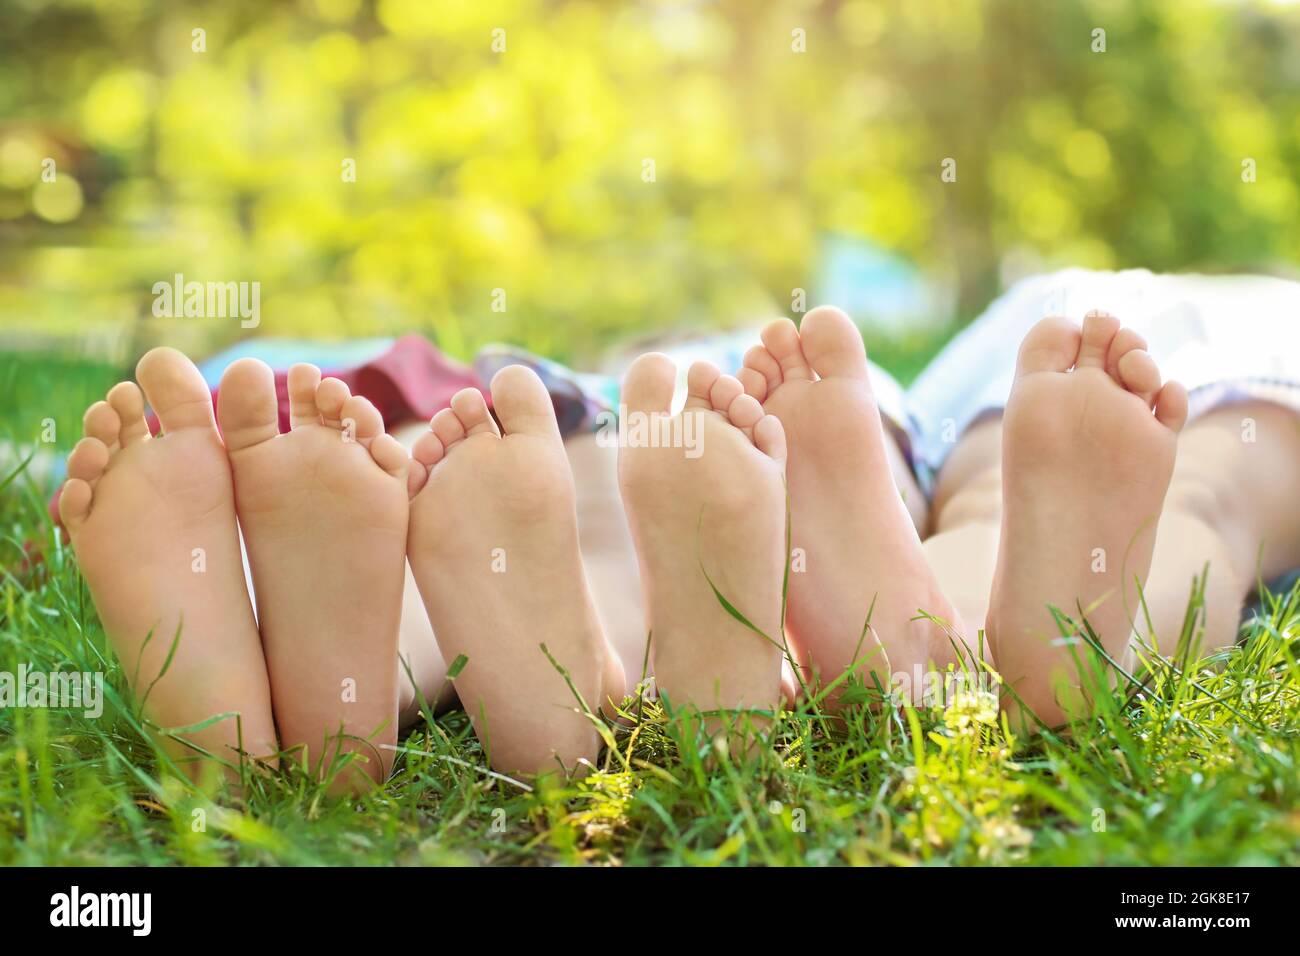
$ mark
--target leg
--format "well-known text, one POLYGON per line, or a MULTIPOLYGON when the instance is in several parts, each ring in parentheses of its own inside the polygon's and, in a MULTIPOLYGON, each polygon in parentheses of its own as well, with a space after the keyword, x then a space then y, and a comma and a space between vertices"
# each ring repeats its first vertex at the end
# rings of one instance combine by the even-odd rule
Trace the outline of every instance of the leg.
POLYGON ((597 758, 601 739, 579 701, 593 711, 622 696, 624 680, 620 663, 606 641, 588 588, 579 545, 573 483, 548 394, 536 375, 522 366, 509 366, 496 374, 491 385, 499 430, 477 389, 462 389, 416 444, 412 465, 409 552, 411 566, 444 657, 453 660, 463 654, 468 660, 455 685, 493 767, 508 773, 574 768, 597 758))
MULTIPOLYGON (((1300 564, 1300 515, 1295 506, 1295 489, 1300 486, 1300 414, 1281 406, 1256 401, 1220 407, 1194 422, 1180 438, 1174 473, 1159 527, 1152 572, 1144 593, 1152 615, 1152 631, 1161 651, 1171 652, 1180 632, 1193 578, 1208 568, 1205 630, 1202 651, 1207 653, 1236 643, 1242 604, 1260 578, 1269 579, 1300 564)), ((1138 631, 1151 640, 1142 621, 1138 631)))
MULTIPOLYGON (((1153 559, 1143 592, 1159 647, 1168 652, 1180 633, 1193 579, 1208 565, 1204 652, 1234 643, 1241 606, 1255 579, 1257 559, 1262 576, 1269 577, 1300 563, 1300 520, 1289 498, 1300 479, 1300 416, 1279 406, 1252 403, 1224 407, 1194 422, 1179 439, 1175 469, 1156 536, 1153 559)), ((923 546, 947 594, 967 621, 985 622, 1002 517, 1001 474, 1002 427, 997 420, 978 424, 964 435, 940 474, 933 505, 936 532, 923 546)), ((1139 632, 1149 639, 1144 621, 1139 620, 1139 632)))
POLYGON ((265 364, 247 358, 231 365, 222 378, 217 408, 234 476, 236 502, 255 586, 261 633, 269 670, 276 721, 286 750, 295 750, 313 774, 327 774, 341 753, 358 755, 330 782, 334 789, 362 789, 385 779, 393 761, 397 713, 397 647, 407 523, 407 452, 384 431, 379 411, 337 379, 322 380, 314 366, 296 365, 288 372, 293 430, 279 434, 273 374, 265 364))
POLYGON ((657 688, 676 705, 690 704, 702 710, 772 709, 781 691, 781 588, 784 560, 784 490, 785 438, 780 422, 763 411, 736 379, 701 361, 690 367, 686 408, 675 417, 670 412, 676 371, 668 357, 652 352, 634 361, 625 379, 627 440, 619 450, 619 480, 639 561, 657 688), (715 587, 760 633, 737 620, 719 602, 715 587), (695 437, 694 446, 653 440, 669 433, 695 437))
POLYGON ((827 683, 853 668, 869 683, 873 671, 883 686, 891 686, 895 675, 907 675, 909 680, 933 664, 940 668, 966 654, 953 648, 953 637, 964 630, 925 559, 914 522, 892 473, 891 456, 897 459, 897 447, 886 436, 868 378, 868 366, 861 336, 848 317, 835 309, 819 308, 806 315, 800 328, 784 318, 763 329, 762 342, 747 353, 740 377, 747 391, 783 424, 789 439, 788 477, 792 550, 787 623, 792 639, 827 683), (945 626, 919 616, 922 611, 944 622, 945 626))
POLYGON ((68 479, 60 499, 60 513, 105 630, 127 676, 153 723, 164 729, 197 725, 219 714, 235 712, 239 718, 221 720, 192 733, 164 736, 162 743, 170 754, 197 776, 199 749, 233 766, 247 756, 274 761, 277 749, 266 666, 244 578, 229 462, 216 429, 208 388, 192 362, 172 349, 158 347, 143 357, 136 369, 140 384, 121 382, 85 413, 85 435, 68 460, 68 479), (151 437, 144 415, 144 397, 158 415, 164 433, 151 437))

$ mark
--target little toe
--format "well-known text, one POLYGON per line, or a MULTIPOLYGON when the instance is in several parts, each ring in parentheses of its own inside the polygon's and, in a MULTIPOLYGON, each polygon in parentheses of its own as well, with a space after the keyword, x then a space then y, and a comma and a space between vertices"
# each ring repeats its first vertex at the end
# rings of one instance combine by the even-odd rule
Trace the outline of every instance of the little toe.
POLYGON ((181 352, 167 347, 157 347, 145 354, 137 364, 136 377, 145 396, 158 419, 163 433, 171 433, 188 428, 215 428, 216 424, 209 387, 193 362, 181 352))
MULTIPOLYGON (((738 380, 732 376, 720 374, 710 389, 709 397, 712 408, 727 415, 729 409, 736 399, 743 396, 754 398, 746 395, 744 388, 738 380)), ((753 400, 756 405, 757 400, 753 400)))
POLYGON ((657 412, 666 414, 670 411, 675 386, 676 368, 672 360, 662 353, 653 352, 641 355, 632 363, 625 375, 622 388, 622 401, 627 410, 647 414, 657 412))
POLYGON ((278 405, 276 396, 274 374, 267 364, 253 358, 243 358, 232 363, 225 371, 219 384, 217 406, 222 437, 228 451, 237 452, 276 437, 279 433, 278 405))
POLYGON ((75 534, 90 514, 93 496, 93 492, 89 483, 82 479, 70 478, 64 484, 60 493, 58 503, 60 521, 69 532, 75 534))
POLYGON ((316 391, 315 401, 323 424, 336 428, 342 428, 342 407, 351 395, 348 385, 341 380, 333 377, 329 377, 322 380, 316 391))
POLYGON ((814 377, 801 346, 799 333, 794 323, 789 318, 782 318, 771 323, 763 329, 761 335, 762 341, 767 350, 777 362, 781 370, 783 379, 810 380, 814 377))
POLYGON ((1119 361, 1125 354, 1136 349, 1146 351, 1148 348, 1146 340, 1138 333, 1129 327, 1122 327, 1115 336, 1111 343, 1107 356, 1105 369, 1117 383, 1123 384, 1118 368, 1119 361))
POLYGON ((506 434, 526 434, 561 439, 552 400, 545 386, 535 372, 523 365, 511 365, 500 370, 493 378, 490 386, 495 410, 506 434))
POLYGON ((1041 320, 1032 327, 1021 344, 1017 360, 1017 376, 1046 372, 1066 372, 1074 365, 1080 349, 1081 333, 1079 327, 1064 317, 1049 317, 1041 320))
POLYGON ((488 408, 483 394, 478 388, 469 387, 459 390, 451 399, 450 406, 460 421, 466 437, 482 434, 500 435, 499 431, 488 408))
POLYGON ((1154 404, 1155 396, 1161 385, 1161 374, 1154 360, 1147 351, 1135 349, 1125 353, 1119 360, 1117 366, 1120 382, 1127 390, 1140 397, 1149 409, 1154 404))
POLYGON ((108 402, 100 401, 90 405, 83 418, 83 435, 98 439, 112 452, 119 446, 119 435, 122 424, 118 414, 108 402))
POLYGON ((848 315, 835 307, 823 306, 811 311, 804 317, 799 332, 803 354, 819 377, 843 377, 867 380, 868 372, 865 348, 861 334, 848 315))
POLYGON ((687 377, 687 392, 686 407, 706 409, 713 407, 710 398, 710 391, 722 374, 716 366, 706 361, 697 361, 690 367, 687 377))
POLYGON ((787 457, 787 444, 783 426, 777 416, 764 414, 752 428, 752 438, 756 447, 762 452, 777 462, 784 463, 787 457))
POLYGON ((291 428, 321 423, 321 413, 316 401, 317 392, 321 383, 321 371, 316 366, 305 363, 292 365, 287 374, 287 388, 290 406, 290 422, 291 428))
POLYGON ((732 425, 743 430, 752 437, 751 431, 760 420, 765 417, 762 407, 753 397, 742 393, 736 395, 727 407, 726 414, 732 425))
POLYGON ((1185 424, 1188 416, 1188 398, 1186 388, 1178 381, 1170 381, 1163 386, 1156 398, 1154 411, 1157 420, 1174 432, 1179 432, 1185 424))
POLYGON ((369 400, 361 396, 350 396, 344 403, 340 410, 340 422, 345 440, 356 441, 369 449, 371 442, 384 432, 382 416, 369 400))
POLYGON ((427 469, 431 469, 444 455, 445 451, 443 442, 434 431, 430 430, 426 432, 417 439, 411 450, 411 456, 414 462, 420 463, 427 469))
POLYGON ((744 356, 743 361, 744 368, 751 370, 765 380, 767 391, 772 391, 782 383, 783 379, 780 365, 764 345, 756 345, 748 349, 744 356))
POLYGON ((144 416, 144 397, 139 387, 133 382, 120 382, 107 393, 106 400, 116 413, 120 422, 119 445, 124 448, 151 437, 149 428, 144 416))
POLYGON ((376 463, 387 473, 397 478, 405 479, 410 463, 410 457, 405 447, 393 436, 382 432, 371 441, 369 450, 376 463))
POLYGON ((1085 315, 1081 333, 1081 343, 1075 365, 1079 368, 1095 368, 1104 369, 1111 344, 1120 328, 1120 320, 1107 312, 1094 310, 1085 315))

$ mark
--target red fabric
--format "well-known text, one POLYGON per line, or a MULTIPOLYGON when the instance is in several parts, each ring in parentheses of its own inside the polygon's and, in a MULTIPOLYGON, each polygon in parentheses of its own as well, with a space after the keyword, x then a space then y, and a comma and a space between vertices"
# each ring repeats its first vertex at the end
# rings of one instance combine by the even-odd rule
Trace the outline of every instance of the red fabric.
MULTIPOLYGON (((382 415, 386 428, 414 419, 428 421, 437 411, 449 406, 451 397, 462 388, 475 387, 482 391, 490 407, 492 398, 472 369, 451 360, 426 339, 417 333, 398 338, 389 349, 371 361, 353 369, 339 370, 322 370, 323 376, 339 378, 347 384, 353 394, 363 396, 373 403, 382 415)), ((277 370, 275 376, 280 430, 289 431, 289 404, 287 390, 287 370, 277 370)), ((52 518, 57 525, 59 488, 52 497, 49 507, 52 518)), ((160 426, 151 410, 147 416, 151 432, 156 434, 160 426)), ((212 397, 215 406, 218 390, 213 388, 212 397)))

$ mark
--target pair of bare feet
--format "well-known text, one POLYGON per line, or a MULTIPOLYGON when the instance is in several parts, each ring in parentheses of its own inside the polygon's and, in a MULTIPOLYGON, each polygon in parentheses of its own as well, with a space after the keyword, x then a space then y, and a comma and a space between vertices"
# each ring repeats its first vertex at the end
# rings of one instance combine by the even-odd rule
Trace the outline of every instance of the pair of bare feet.
POLYGON ((122 382, 85 413, 85 436, 71 455, 59 508, 106 632, 167 751, 197 770, 205 753, 233 768, 248 760, 270 764, 292 758, 346 790, 384 779, 392 765, 403 671, 398 639, 407 555, 444 655, 469 659, 456 685, 495 766, 531 770, 595 756, 600 736, 579 703, 623 698, 623 673, 599 629, 578 554, 572 483, 548 393, 533 373, 518 366, 502 371, 491 384, 503 437, 478 390, 464 390, 433 421, 409 457, 371 404, 310 365, 295 365, 288 374, 292 429, 280 435, 273 374, 255 359, 235 362, 222 378, 215 417, 208 388, 194 365, 179 352, 161 347, 139 361, 136 383, 122 382), (241 529, 254 584, 255 618, 241 559, 241 529), (144 414, 146 398, 159 419, 161 434, 151 436, 144 414))

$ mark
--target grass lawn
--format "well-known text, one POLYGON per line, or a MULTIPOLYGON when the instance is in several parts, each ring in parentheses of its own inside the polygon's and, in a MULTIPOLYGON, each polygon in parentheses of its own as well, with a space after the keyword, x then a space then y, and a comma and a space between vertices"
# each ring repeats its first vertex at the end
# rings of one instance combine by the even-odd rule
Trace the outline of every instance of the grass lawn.
MULTIPOLYGON (((1126 682, 1100 700, 1096 715, 1057 735, 1012 738, 981 699, 964 695, 946 709, 879 708, 867 700, 832 721, 815 706, 780 715, 769 746, 725 752, 690 737, 655 704, 631 705, 639 720, 613 730, 599 769, 580 781, 535 788, 489 774, 467 720, 459 711, 427 723, 405 738, 393 777, 383 789, 353 801, 330 799, 300 772, 254 779, 240 796, 181 780, 161 766, 130 700, 122 668, 111 656, 72 555, 57 545, 45 510, 48 482, 7 466, 0 503, 0 672, 103 671, 107 700, 98 720, 65 710, 0 709, 0 864, 418 864, 422 863, 761 864, 1300 864, 1300 590, 1266 598, 1237 649, 1200 662, 1185 649, 1197 633, 1197 598, 1191 596, 1186 634, 1160 636, 1170 656, 1155 659, 1140 688, 1126 682)), ((91 363, 0 356, 0 441, 31 445, 49 418, 57 424, 54 447, 66 452, 79 437, 81 411, 119 376, 119 370, 91 363)))

